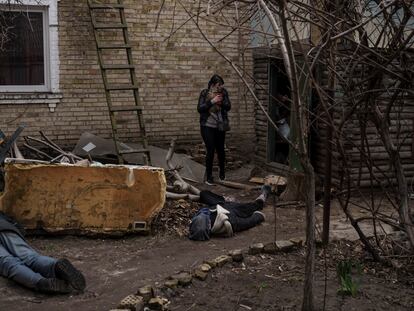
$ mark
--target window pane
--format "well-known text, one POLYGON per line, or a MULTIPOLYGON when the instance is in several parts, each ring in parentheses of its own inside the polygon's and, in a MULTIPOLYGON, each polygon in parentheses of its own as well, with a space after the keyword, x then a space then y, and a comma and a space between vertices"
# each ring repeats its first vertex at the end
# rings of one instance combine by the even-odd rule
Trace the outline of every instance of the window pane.
POLYGON ((0 86, 9 85, 20 85, 24 86, 31 85, 45 85, 44 71, 43 16, 43 12, 28 12, 0 11, 0 27, 3 31, 3 35, 0 42, 0 86))

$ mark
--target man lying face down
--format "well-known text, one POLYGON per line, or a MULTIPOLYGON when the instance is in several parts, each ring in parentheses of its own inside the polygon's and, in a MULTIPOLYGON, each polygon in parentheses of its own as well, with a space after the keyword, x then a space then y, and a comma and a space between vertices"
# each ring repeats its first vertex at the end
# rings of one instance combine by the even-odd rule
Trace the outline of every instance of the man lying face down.
POLYGON ((243 231, 251 228, 261 223, 266 219, 261 211, 271 191, 270 186, 262 186, 262 193, 255 201, 247 203, 225 202, 224 198, 209 191, 202 191, 200 194, 200 202, 209 205, 200 209, 192 219, 190 226, 190 231, 189 238, 193 240, 198 240, 200 241, 209 240, 212 235, 227 237, 233 236, 235 232, 243 231))
POLYGON ((28 288, 47 293, 69 293, 74 290, 79 291, 84 291, 86 283, 85 279, 81 272, 74 267, 67 259, 56 259, 38 254, 34 249, 29 246, 23 236, 23 231, 21 226, 5 214, 0 211, 0 275, 10 279, 28 288))

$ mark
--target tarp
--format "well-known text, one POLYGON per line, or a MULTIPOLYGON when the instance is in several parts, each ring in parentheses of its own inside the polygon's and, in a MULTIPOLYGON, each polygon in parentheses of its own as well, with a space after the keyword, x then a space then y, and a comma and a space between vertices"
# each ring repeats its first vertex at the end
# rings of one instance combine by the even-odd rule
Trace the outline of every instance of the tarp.
MULTIPOLYGON (((88 153, 93 158, 106 158, 116 159, 116 154, 114 141, 111 139, 105 139, 91 133, 85 132, 81 136, 73 151, 74 154, 83 157, 87 157, 88 153), (89 149, 92 148, 89 152, 84 151, 89 149)), ((188 155, 175 153, 174 154, 171 162, 174 167, 181 167, 179 172, 181 176, 198 182, 203 182, 205 167, 202 165, 192 160, 188 155)), ((168 150, 153 146, 149 146, 151 161, 152 166, 164 168, 165 170, 169 169, 165 160, 168 150)), ((144 165, 143 154, 129 154, 124 156, 125 160, 129 163, 144 165)), ((128 144, 120 143, 121 151, 143 148, 139 144, 131 143, 128 144)))

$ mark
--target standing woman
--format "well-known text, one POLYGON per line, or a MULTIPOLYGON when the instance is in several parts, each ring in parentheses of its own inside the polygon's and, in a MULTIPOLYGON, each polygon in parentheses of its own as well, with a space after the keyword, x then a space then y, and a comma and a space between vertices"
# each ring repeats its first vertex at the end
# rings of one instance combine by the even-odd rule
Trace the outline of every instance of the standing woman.
POLYGON ((201 91, 199 98, 197 109, 200 114, 200 120, 201 134, 206 147, 206 184, 211 185, 215 182, 212 175, 212 170, 215 150, 217 153, 219 164, 219 176, 220 180, 225 180, 225 132, 229 130, 228 112, 231 108, 231 105, 227 91, 224 87, 224 80, 218 75, 213 75, 208 84, 208 88, 201 91))

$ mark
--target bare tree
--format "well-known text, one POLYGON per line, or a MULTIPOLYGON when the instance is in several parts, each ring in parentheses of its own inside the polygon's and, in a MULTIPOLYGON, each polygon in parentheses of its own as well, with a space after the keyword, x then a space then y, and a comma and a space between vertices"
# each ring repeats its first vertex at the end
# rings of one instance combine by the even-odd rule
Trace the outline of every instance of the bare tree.
MULTIPOLYGON (((410 246, 405 249, 412 254, 414 247, 414 234, 410 208, 408 203, 410 190, 406 177, 412 175, 414 166, 406 164, 408 159, 412 160, 412 154, 407 149, 412 141, 413 117, 403 117, 408 113, 414 113, 407 103, 414 100, 412 88, 414 60, 413 48, 414 26, 413 1, 365 1, 355 0, 339 1, 335 0, 289 1, 284 0, 264 1, 206 1, 193 5, 183 0, 175 0, 174 9, 179 7, 187 13, 188 19, 182 24, 174 22, 170 37, 190 21, 214 50, 230 64, 268 120, 270 125, 279 130, 254 92, 253 84, 257 83, 243 67, 219 48, 219 44, 234 33, 239 33, 244 38, 253 35, 263 36, 268 45, 269 51, 276 50, 282 58, 289 78, 291 95, 291 127, 297 128, 297 135, 292 140, 285 138, 290 147, 298 156, 304 175, 307 229, 306 258, 303 310, 314 310, 313 289, 315 246, 315 184, 314 171, 308 151, 307 139, 310 126, 326 145, 327 155, 324 175, 325 201, 329 205, 331 194, 331 158, 336 176, 333 181, 338 193, 337 197, 345 213, 374 259, 382 261, 392 255, 393 245, 400 243, 387 234, 383 227, 390 225, 406 234, 410 246), (229 31, 222 39, 213 41, 204 27, 205 23, 217 25, 229 31), (319 101, 317 108, 311 111, 303 97, 309 88, 313 89, 319 101), (373 240, 361 229, 360 222, 370 221, 375 233, 373 240), (367 210, 363 216, 355 214, 355 208, 367 210), (361 186, 368 186, 369 193, 361 190, 361 186), (377 188, 381 190, 381 197, 376 194, 377 188), (406 174, 409 167, 411 175, 406 174)), ((163 5, 163 10, 168 10, 168 6, 163 5)))

